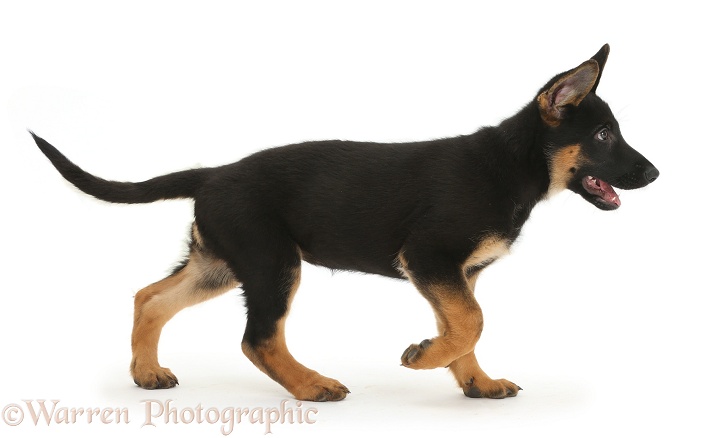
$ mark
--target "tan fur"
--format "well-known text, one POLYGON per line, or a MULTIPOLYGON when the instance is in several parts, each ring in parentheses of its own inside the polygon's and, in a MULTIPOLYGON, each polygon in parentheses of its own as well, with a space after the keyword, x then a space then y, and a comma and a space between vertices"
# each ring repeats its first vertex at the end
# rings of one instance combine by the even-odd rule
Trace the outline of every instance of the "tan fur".
POLYGON ((277 322, 275 334, 261 345, 254 348, 245 342, 242 343, 242 349, 245 355, 262 371, 289 391, 297 400, 322 401, 335 401, 344 399, 349 392, 347 388, 338 381, 324 376, 302 365, 292 356, 287 347, 285 336, 285 324, 292 302, 300 283, 300 271, 298 267, 291 274, 291 287, 286 314, 277 322))
POLYGON ((547 196, 552 196, 566 189, 577 169, 583 164, 584 160, 581 154, 581 146, 577 144, 573 145, 567 146, 556 151, 549 159, 549 163, 550 183, 547 196))
POLYGON ((552 127, 556 127, 560 125, 560 120, 555 113, 547 109, 550 105, 549 101, 550 97, 547 92, 542 92, 537 98, 538 103, 540 111, 541 117, 547 125, 552 127))
POLYGON ((395 260, 394 265, 395 269, 406 279, 410 279, 410 274, 407 267, 407 262, 405 258, 403 250, 400 250, 399 254, 395 260))
POLYGON ((132 354, 131 372, 135 382, 140 386, 148 389, 173 387, 178 381, 170 370, 159 365, 157 354, 159 341, 163 326, 176 314, 183 309, 219 295, 238 286, 238 283, 224 262, 200 251, 193 251, 186 266, 177 272, 139 291, 135 296, 134 313, 134 324, 132 334, 132 354), (212 284, 210 279, 213 275, 221 282, 216 288, 207 288, 202 285, 212 284))
MULTIPOLYGON (((466 395, 470 394, 474 395, 479 394, 483 397, 494 398, 501 398, 518 394, 520 387, 506 380, 493 380, 479 367, 473 347, 471 351, 455 360, 448 366, 466 395)), ((497 236, 491 236, 484 239, 477 248, 468 258, 464 264, 465 268, 474 267, 507 254, 509 250, 509 242, 497 236)), ((467 277, 468 290, 474 295, 479 272, 467 277)))
POLYGON ((492 236, 490 235, 483 239, 482 240, 474 251, 468 256, 463 265, 463 270, 470 268, 477 267, 485 263, 499 258, 509 253, 510 242, 498 236, 492 236))
POLYGON ((439 333, 437 337, 432 338, 430 346, 415 360, 403 365, 413 369, 429 369, 448 366, 451 362, 473 350, 482 332, 483 322, 482 312, 476 300, 469 294, 458 290, 437 286, 432 292, 438 297, 439 304, 434 307, 439 333))
POLYGON ((474 351, 459 358, 450 364, 449 368, 466 395, 477 397, 496 398, 503 398, 517 395, 520 388, 508 380, 502 379, 496 380, 492 379, 482 370, 477 361, 474 351))
MULTIPOLYGON (((482 331, 483 323, 482 311, 474 296, 474 289, 478 274, 473 274, 469 277, 465 276, 463 285, 450 285, 434 284, 426 286, 413 282, 432 305, 437 322, 438 336, 431 339, 427 347, 415 344, 409 347, 402 358, 403 365, 413 369, 428 369, 447 366, 457 359, 473 351, 482 331), (416 350, 415 356, 406 355, 411 350, 416 350)), ((478 267, 504 255, 509 252, 509 241, 497 236, 489 236, 483 239, 462 265, 463 273, 469 268, 478 267)), ((406 266, 406 261, 400 252, 398 259, 402 265, 403 271, 411 278, 411 273, 406 266)))
POLYGON ((193 223, 192 228, 192 237, 194 241, 199 247, 203 247, 204 246, 202 238, 198 227, 196 223, 193 223))
POLYGON ((537 98, 541 117, 545 123, 552 127, 559 126, 562 116, 562 109, 568 105, 578 106, 594 86, 599 72, 599 66, 597 62, 593 60, 588 60, 568 74, 560 79, 547 90, 540 94, 537 98), (570 90, 557 105, 553 104, 552 100, 555 93, 559 92, 563 84, 576 76, 579 80, 573 83, 578 87, 570 90))

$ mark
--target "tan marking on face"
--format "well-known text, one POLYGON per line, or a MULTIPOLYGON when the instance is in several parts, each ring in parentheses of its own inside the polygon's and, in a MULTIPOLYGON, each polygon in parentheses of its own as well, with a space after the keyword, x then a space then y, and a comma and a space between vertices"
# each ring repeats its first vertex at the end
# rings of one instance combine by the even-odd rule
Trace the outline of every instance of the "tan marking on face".
POLYGON ((566 189, 578 169, 585 161, 581 155, 581 146, 577 144, 569 146, 556 150, 549 159, 549 164, 550 183, 547 194, 548 198, 566 189))

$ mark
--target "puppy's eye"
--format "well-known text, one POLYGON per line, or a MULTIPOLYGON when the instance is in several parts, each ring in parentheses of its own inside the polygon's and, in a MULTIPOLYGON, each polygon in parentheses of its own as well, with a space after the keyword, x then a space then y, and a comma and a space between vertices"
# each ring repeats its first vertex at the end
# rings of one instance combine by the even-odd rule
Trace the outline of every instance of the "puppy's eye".
POLYGON ((601 130, 596 134, 596 138, 601 141, 606 141, 609 137, 609 133, 608 128, 605 128, 601 130))

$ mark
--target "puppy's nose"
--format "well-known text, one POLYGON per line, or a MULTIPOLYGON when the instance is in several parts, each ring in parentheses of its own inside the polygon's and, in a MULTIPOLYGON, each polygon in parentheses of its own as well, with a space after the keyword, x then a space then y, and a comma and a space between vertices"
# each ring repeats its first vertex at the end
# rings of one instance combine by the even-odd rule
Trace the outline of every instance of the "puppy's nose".
POLYGON ((648 183, 652 183, 654 181, 659 177, 659 173, 658 169, 651 164, 650 163, 644 173, 644 176, 648 183))

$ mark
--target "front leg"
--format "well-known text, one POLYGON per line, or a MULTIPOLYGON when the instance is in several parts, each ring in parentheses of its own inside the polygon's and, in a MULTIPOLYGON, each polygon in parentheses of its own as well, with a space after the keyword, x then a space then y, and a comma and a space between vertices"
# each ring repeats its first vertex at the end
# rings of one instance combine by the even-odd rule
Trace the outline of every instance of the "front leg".
POLYGON ((438 256, 436 252, 428 253, 424 251, 402 252, 399 257, 403 271, 432 306, 437 320, 438 336, 409 346, 401 356, 402 366, 414 369, 428 369, 449 366, 467 397, 500 398, 515 396, 521 388, 507 380, 493 380, 479 367, 474 352, 475 346, 480 337, 483 326, 483 317, 481 309, 473 295, 479 271, 508 250, 508 241, 496 238, 486 238, 475 246, 466 260, 458 261, 438 256))
POLYGON ((466 275, 463 261, 442 257, 440 251, 427 251, 421 247, 412 250, 406 249, 400 254, 399 259, 403 271, 433 308, 438 327, 438 336, 411 345, 402 353, 401 361, 403 366, 414 369, 429 369, 448 366, 457 359, 473 351, 482 331, 483 317, 481 309, 474 296, 473 290, 476 277, 468 279, 466 275))
POLYGON ((401 357, 402 365, 412 369, 430 369, 448 366, 459 358, 471 352, 474 348, 481 334, 483 325, 482 311, 473 296, 464 289, 456 286, 434 286, 426 287, 421 293, 429 297, 435 313, 439 330, 439 335, 408 347, 401 357))

